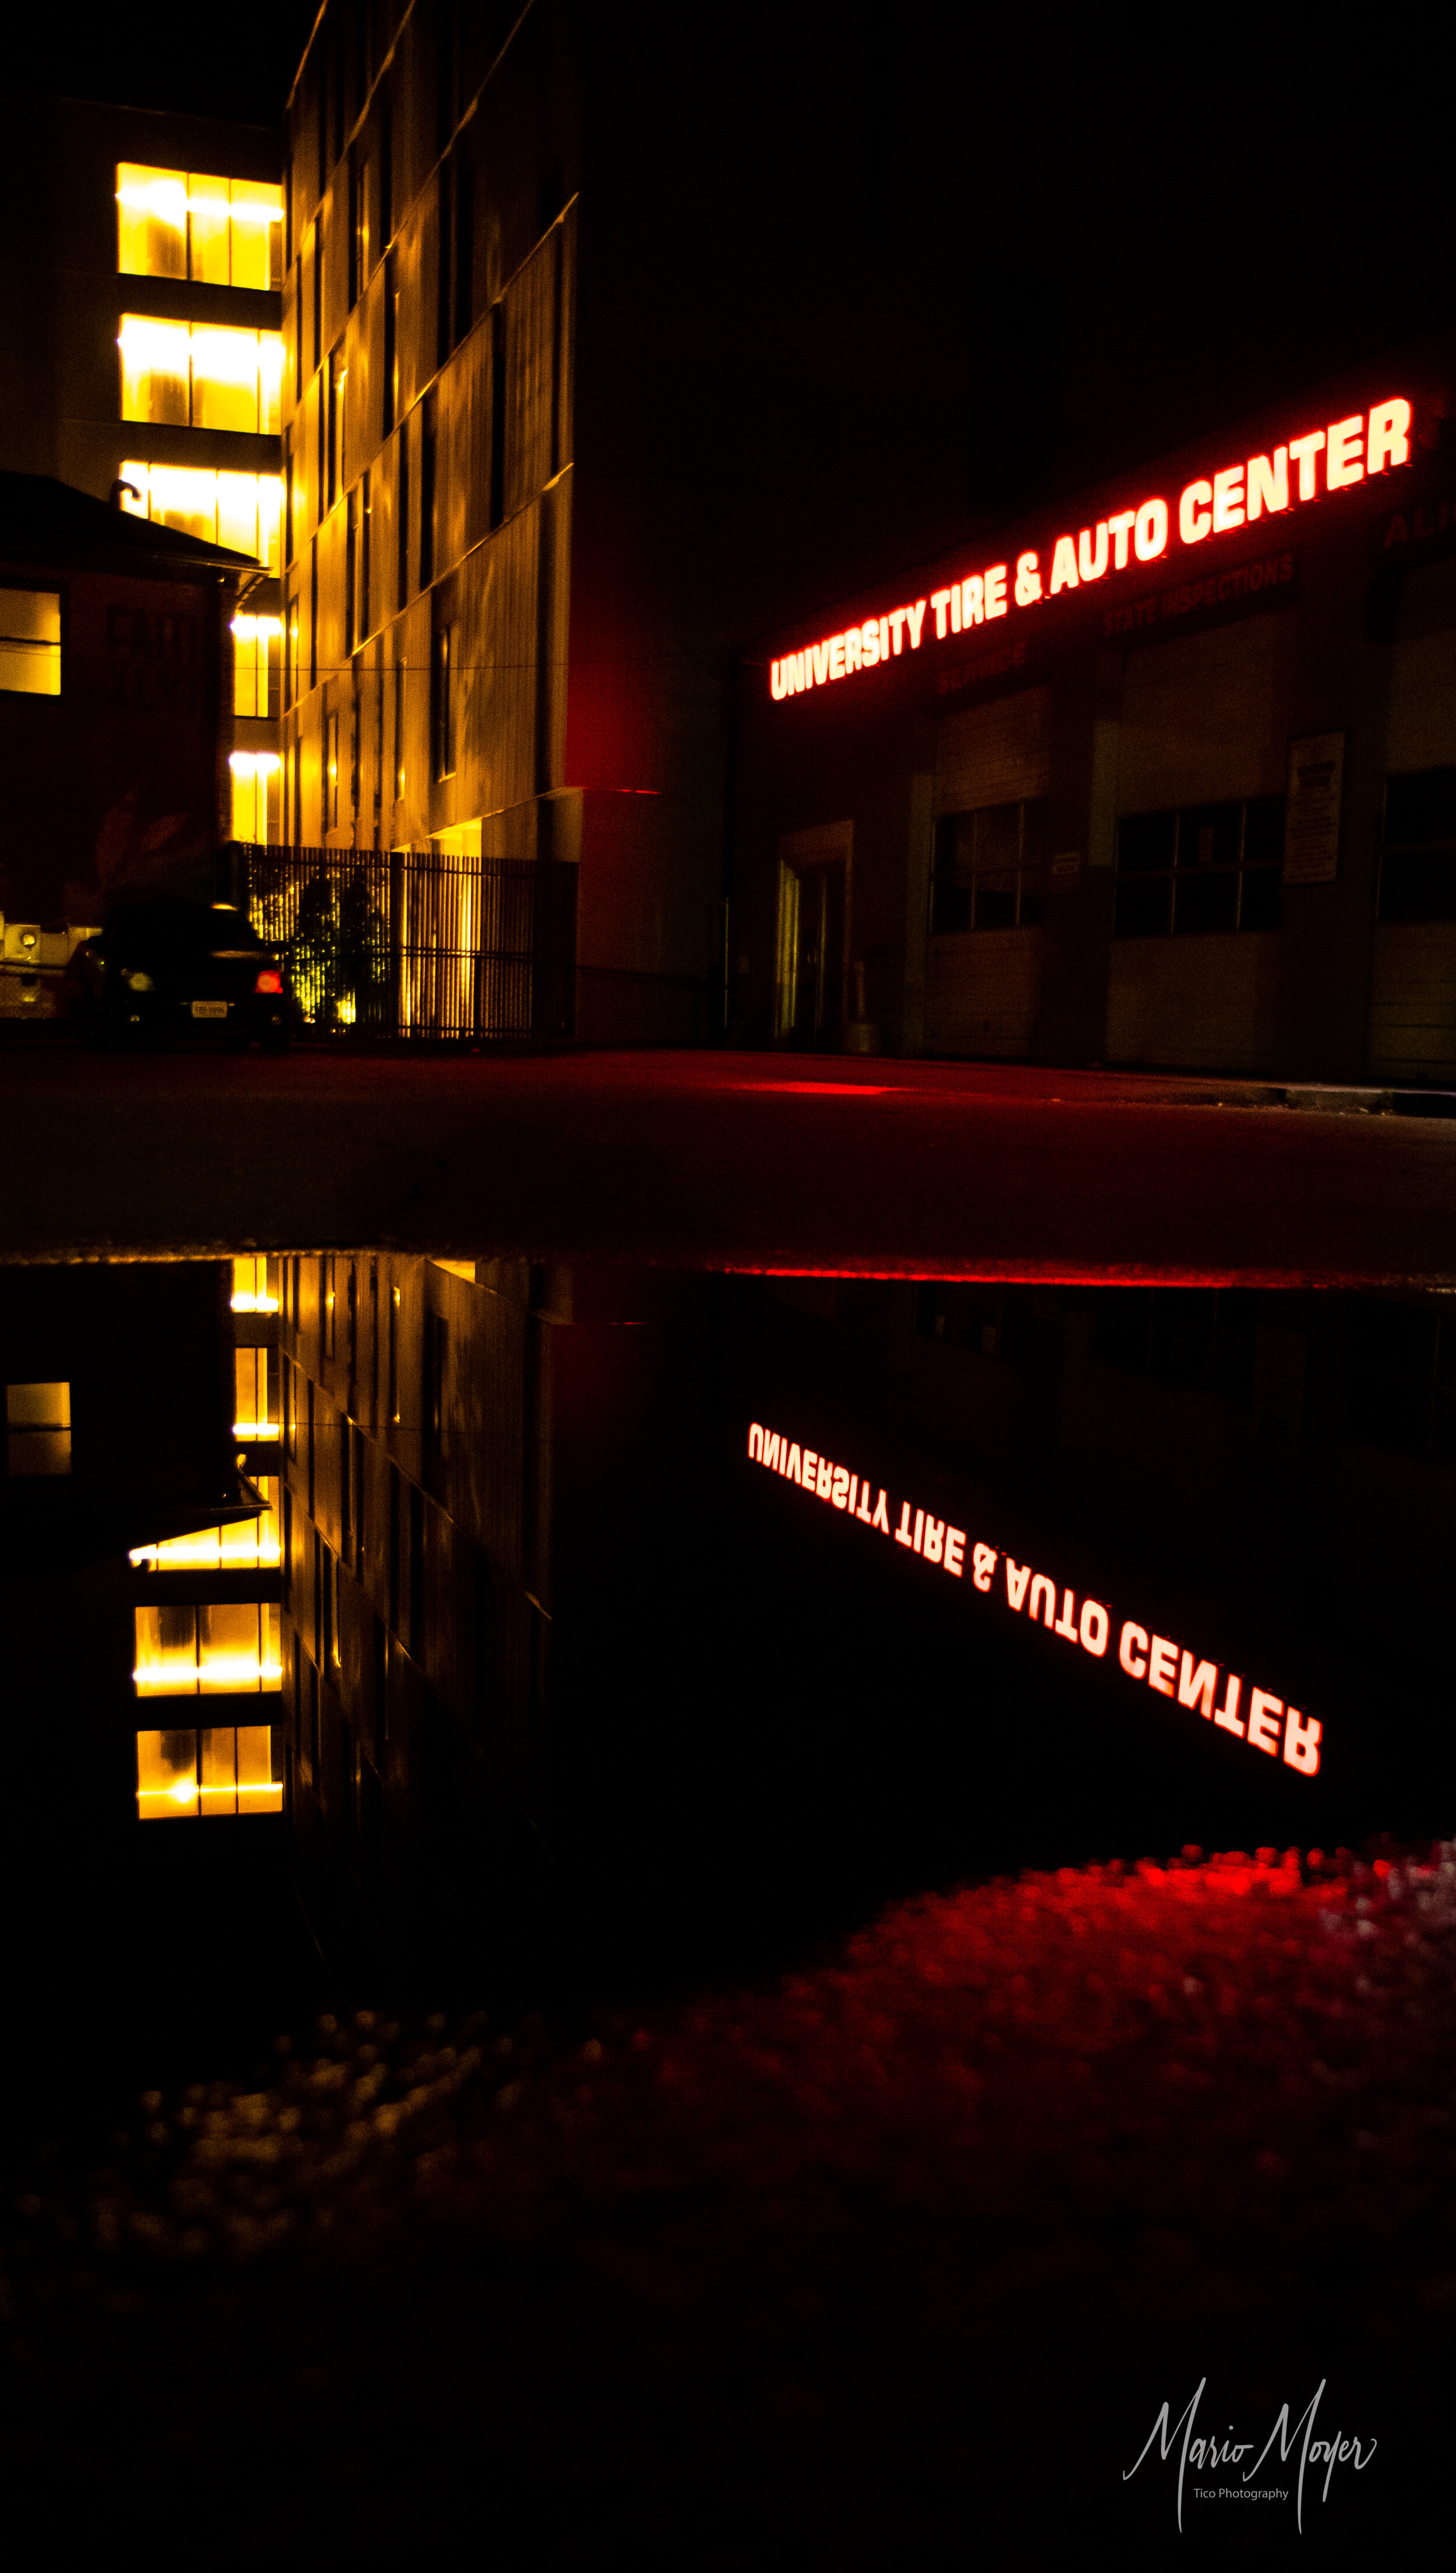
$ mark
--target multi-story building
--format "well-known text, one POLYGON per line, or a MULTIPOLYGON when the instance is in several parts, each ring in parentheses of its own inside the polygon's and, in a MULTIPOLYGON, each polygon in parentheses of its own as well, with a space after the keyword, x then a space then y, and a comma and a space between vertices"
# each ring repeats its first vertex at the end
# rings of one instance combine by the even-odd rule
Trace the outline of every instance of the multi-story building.
POLYGON ((4 180, 8 201, 0 285, 14 357, 0 389, 0 468, 47 476, 267 568, 232 618, 232 798, 221 833, 262 841, 280 834, 278 719, 280 661, 282 192, 278 133, 217 120, 58 98, 32 98, 17 119, 4 180))

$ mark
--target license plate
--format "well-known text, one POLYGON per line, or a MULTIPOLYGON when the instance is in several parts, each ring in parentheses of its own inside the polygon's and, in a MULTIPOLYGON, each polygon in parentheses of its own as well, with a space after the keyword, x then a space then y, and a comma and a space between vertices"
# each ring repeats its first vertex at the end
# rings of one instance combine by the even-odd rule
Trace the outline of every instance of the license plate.
POLYGON ((196 1020, 227 1020, 229 1005, 226 1001, 212 1000, 194 1000, 191 1005, 191 1015, 196 1020))

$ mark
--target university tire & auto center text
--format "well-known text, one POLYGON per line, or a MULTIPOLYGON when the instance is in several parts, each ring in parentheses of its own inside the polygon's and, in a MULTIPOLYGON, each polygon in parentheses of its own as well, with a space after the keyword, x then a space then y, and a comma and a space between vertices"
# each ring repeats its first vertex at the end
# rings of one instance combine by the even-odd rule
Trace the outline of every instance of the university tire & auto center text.
MULTIPOLYGON (((1115 1612, 1091 1596, 1079 1601, 1075 1591, 1006 1552, 905 1499, 895 1521, 888 1492, 783 1433, 753 1422, 748 1431, 748 1458, 796 1483, 799 1488, 960 1580, 969 1564, 972 1587, 1100 1661, 1110 1649, 1115 1612)), ((1128 1618, 1116 1625, 1117 1665, 1127 1678, 1198 1714, 1216 1728, 1283 1762, 1299 1776, 1313 1778, 1319 1770, 1323 1726, 1266 1688, 1244 1685, 1243 1677, 1128 1618)))

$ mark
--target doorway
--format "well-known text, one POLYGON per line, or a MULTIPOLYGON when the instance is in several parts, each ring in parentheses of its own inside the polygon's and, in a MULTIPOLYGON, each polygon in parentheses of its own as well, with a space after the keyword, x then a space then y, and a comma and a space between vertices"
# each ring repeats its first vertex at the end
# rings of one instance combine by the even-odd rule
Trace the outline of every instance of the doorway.
POLYGON ((848 824, 828 830, 793 834, 780 842, 777 1038, 782 1045, 814 1051, 839 1051, 844 1041, 848 955, 850 848, 848 824))

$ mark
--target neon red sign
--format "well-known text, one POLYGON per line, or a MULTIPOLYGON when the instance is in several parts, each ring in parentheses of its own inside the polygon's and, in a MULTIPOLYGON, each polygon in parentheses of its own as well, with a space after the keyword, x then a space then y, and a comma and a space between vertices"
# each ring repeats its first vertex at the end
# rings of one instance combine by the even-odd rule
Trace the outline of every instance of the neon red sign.
POLYGON ((1302 431, 1267 452, 1225 463, 1186 484, 1173 502, 1161 494, 1147 495, 1078 531, 1057 534, 1046 561, 1039 546, 968 572, 924 597, 882 611, 770 662, 771 693, 775 701, 871 670, 933 642, 990 623, 1167 555, 1170 544, 1185 549, 1312 502, 1409 462, 1412 405, 1404 397, 1391 397, 1356 415, 1302 431))
MULTIPOLYGON (((1078 1595, 1071 1586, 1000 1549, 906 1498, 895 1523, 888 1489, 782 1433, 754 1422, 748 1428, 748 1457, 840 1512, 958 1579, 963 1577, 969 1543, 972 1587, 981 1596, 1004 1598, 1005 1606, 1099 1661, 1109 1652, 1114 1613, 1109 1603, 1078 1595)), ((1244 1677, 1127 1617, 1118 1628, 1117 1663, 1126 1677, 1207 1721, 1310 1779, 1319 1769, 1323 1726, 1272 1691, 1253 1685, 1244 1698, 1244 1677)))

